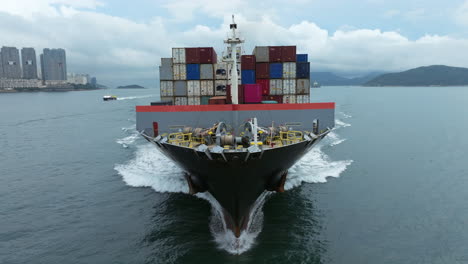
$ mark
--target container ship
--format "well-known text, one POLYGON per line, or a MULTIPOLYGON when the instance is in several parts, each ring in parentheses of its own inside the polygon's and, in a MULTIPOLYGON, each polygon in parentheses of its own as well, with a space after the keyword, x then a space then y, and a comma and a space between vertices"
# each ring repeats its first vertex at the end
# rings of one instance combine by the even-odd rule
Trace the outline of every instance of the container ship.
POLYGON ((310 65, 307 54, 296 54, 296 46, 256 46, 252 55, 242 55, 241 44, 245 41, 237 36, 237 25, 234 21, 230 25, 230 36, 223 42, 227 44, 225 56, 218 57, 214 49, 210 47, 192 48, 172 48, 172 58, 162 58, 160 69, 160 85, 161 101, 142 106, 136 106, 137 129, 144 138, 150 142, 184 171, 190 193, 209 192, 221 205, 226 226, 237 237, 248 228, 255 203, 262 193, 266 191, 283 192, 289 168, 323 139, 334 126, 335 104, 331 102, 317 103, 310 103, 310 65))

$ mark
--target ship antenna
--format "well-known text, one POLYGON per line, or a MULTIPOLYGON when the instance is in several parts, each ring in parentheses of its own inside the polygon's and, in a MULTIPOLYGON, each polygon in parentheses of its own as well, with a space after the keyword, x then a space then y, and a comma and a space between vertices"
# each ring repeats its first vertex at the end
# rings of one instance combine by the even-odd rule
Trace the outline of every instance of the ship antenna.
POLYGON ((234 15, 232 15, 232 24, 230 24, 231 33, 231 37, 228 37, 224 42, 231 45, 231 58, 230 63, 232 63, 231 71, 232 73, 229 77, 228 81, 231 85, 231 98, 232 104, 238 104, 238 83, 237 60, 237 46, 242 43, 245 42, 239 38, 236 34, 237 24, 236 24, 234 19, 234 15))

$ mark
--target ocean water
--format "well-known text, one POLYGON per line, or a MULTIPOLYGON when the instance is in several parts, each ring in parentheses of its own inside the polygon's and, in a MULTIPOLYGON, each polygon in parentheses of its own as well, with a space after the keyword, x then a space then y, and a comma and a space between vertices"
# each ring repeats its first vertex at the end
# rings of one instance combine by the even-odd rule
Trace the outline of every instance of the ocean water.
POLYGON ((158 99, 156 89, 49 93, 0 94, 0 263, 281 263, 468 263, 468 137, 468 87, 379 88, 361 87, 325 87, 311 90, 313 101, 336 101, 336 129, 317 147, 292 168, 283 194, 268 193, 261 197, 248 231, 237 241, 224 229, 216 203, 208 194, 190 195, 181 170, 135 133, 135 105, 145 104, 158 99), (120 97, 117 101, 103 102, 101 97, 110 92, 120 97))

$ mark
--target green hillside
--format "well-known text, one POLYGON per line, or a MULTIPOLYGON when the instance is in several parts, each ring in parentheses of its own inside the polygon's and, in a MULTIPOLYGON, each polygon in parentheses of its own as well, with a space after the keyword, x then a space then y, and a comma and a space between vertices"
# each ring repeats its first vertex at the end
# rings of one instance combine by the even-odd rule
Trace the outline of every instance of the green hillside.
POLYGON ((365 86, 461 86, 468 85, 468 69, 466 68, 452 67, 440 65, 435 65, 433 66, 421 67, 398 73, 383 74, 363 84, 365 86))

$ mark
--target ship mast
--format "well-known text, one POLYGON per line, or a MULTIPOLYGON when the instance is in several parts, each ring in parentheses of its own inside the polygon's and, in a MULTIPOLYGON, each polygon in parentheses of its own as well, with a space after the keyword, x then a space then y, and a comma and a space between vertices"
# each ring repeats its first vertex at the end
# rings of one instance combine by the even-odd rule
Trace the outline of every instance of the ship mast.
POLYGON ((227 81, 231 83, 231 98, 232 104, 238 104, 238 83, 237 60, 237 46, 242 43, 245 42, 239 38, 236 34, 237 25, 234 20, 234 15, 232 15, 232 24, 230 24, 231 34, 232 32, 231 37, 230 37, 223 42, 231 45, 231 55, 232 61, 231 59, 232 66, 231 70, 232 74, 227 76, 231 79, 227 81))

